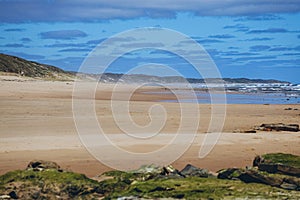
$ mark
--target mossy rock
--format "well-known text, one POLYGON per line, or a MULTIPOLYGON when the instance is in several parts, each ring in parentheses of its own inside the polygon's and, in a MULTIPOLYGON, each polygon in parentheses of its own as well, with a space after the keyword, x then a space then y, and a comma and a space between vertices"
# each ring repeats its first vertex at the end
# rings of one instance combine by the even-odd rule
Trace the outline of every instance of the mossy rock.
POLYGON ((63 199, 89 199, 97 197, 103 196, 99 189, 100 185, 97 181, 92 180, 86 177, 85 175, 71 172, 62 172, 57 170, 51 169, 41 170, 43 171, 24 170, 20 170, 9 172, 1 176, 0 177, 0 195, 9 194, 13 191, 19 199, 54 199, 59 197, 63 199))
POLYGON ((263 162, 265 163, 274 164, 281 164, 287 166, 289 166, 300 169, 300 156, 295 155, 291 154, 277 153, 271 153, 269 154, 265 154, 261 156, 263 158, 263 162))
POLYGON ((259 170, 264 171, 271 173, 279 173, 293 176, 298 177, 300 177, 300 156, 289 154, 277 153, 273 153, 271 154, 267 154, 260 156, 255 157, 254 161, 253 162, 253 166, 257 166, 259 170))

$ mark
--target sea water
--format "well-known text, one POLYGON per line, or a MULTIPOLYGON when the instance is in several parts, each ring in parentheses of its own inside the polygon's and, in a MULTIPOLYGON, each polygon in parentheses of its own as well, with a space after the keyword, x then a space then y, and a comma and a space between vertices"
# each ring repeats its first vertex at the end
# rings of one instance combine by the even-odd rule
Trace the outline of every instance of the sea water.
MULTIPOLYGON (((162 102, 177 102, 190 103, 209 104, 213 102, 223 104, 221 103, 230 104, 300 104, 300 91, 298 94, 292 93, 294 94, 279 93, 281 92, 271 93, 239 93, 225 92, 225 95, 218 92, 213 92, 211 93, 203 91, 195 91, 196 98, 189 98, 189 91, 176 92, 180 94, 181 98, 174 100, 162 100, 162 102)), ((172 94, 168 91, 163 91, 161 92, 146 92, 149 94, 172 94)))

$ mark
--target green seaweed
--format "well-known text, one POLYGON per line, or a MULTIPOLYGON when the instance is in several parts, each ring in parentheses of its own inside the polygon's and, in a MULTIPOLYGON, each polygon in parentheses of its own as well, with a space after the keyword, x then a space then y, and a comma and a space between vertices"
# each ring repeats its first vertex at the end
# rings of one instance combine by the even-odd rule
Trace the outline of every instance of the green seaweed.
POLYGON ((296 168, 300 168, 300 156, 292 155, 293 154, 276 153, 272 153, 268 154, 262 155, 262 159, 263 158, 265 163, 273 163, 282 164, 288 166, 294 167, 296 168))
POLYGON ((295 191, 286 191, 281 189, 259 184, 247 184, 240 181, 225 180, 210 178, 188 177, 190 178, 176 179, 156 179, 145 181, 137 181, 130 185, 126 190, 120 191, 116 191, 109 195, 106 199, 115 199, 122 196, 135 196, 145 198, 171 198, 204 199, 231 199, 242 198, 255 199, 259 198, 264 199, 280 199, 284 198, 289 199, 300 198, 300 193, 295 191))

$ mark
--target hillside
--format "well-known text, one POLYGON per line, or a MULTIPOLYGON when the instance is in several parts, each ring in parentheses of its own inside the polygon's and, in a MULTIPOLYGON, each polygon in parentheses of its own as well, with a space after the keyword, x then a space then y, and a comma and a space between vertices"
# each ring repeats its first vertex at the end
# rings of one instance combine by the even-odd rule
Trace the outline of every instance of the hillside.
POLYGON ((73 78, 74 75, 59 68, 52 66, 31 61, 26 60, 15 56, 12 56, 0 53, 0 71, 2 72, 15 73, 24 76, 36 78, 41 78, 62 79, 68 79, 73 78))
MULTIPOLYGON (((136 83, 186 83, 186 81, 190 83, 223 83, 227 84, 234 83, 262 83, 266 84, 271 83, 280 83, 289 84, 289 82, 270 79, 269 80, 259 79, 237 78, 210 78, 205 80, 196 78, 186 78, 179 76, 159 76, 140 74, 127 74, 107 73, 103 73, 100 78, 100 82, 113 82, 136 83)), ((0 53, 0 72, 4 72, 15 73, 19 75, 36 78, 42 78, 64 80, 69 80, 75 78, 75 73, 71 72, 65 71, 57 67, 26 60, 18 57, 4 54, 0 53)), ((92 74, 81 73, 77 76, 83 79, 98 79, 100 75, 92 74)))
POLYGON ((185 82, 194 83, 223 83, 227 84, 234 83, 261 83, 265 84, 274 83, 278 83, 289 84, 289 82, 270 79, 264 80, 266 79, 259 79, 237 78, 222 78, 224 79, 216 78, 201 79, 195 78, 186 78, 179 76, 158 76, 139 74, 123 74, 107 73, 103 73, 100 80, 102 82, 119 82, 117 81, 128 83, 142 83, 146 82, 161 83, 187 83, 185 82))

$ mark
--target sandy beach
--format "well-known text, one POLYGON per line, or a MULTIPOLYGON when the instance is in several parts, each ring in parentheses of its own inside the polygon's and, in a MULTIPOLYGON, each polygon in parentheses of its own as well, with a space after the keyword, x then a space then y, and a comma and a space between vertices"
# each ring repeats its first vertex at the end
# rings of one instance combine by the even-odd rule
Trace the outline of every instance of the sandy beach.
MULTIPOLYGON (((41 159, 54 161, 58 163, 64 168, 79 172, 92 177, 110 169, 98 161, 91 155, 80 141, 73 118, 72 105, 72 94, 74 82, 45 81, 28 79, 20 79, 16 77, 0 76, 0 174, 12 170, 25 168, 29 161, 35 159, 41 159)), ((202 104, 198 106, 200 113, 200 125, 195 139, 190 148, 177 160, 172 165, 180 169, 189 163, 202 168, 207 168, 213 171, 228 167, 241 167, 252 164, 252 160, 255 155, 271 152, 282 152, 300 155, 300 132, 273 132, 239 133, 265 123, 284 123, 291 124, 300 122, 300 105, 267 105, 233 104, 227 105, 226 119, 221 136, 213 150, 204 158, 200 159, 198 155, 203 139, 207 131, 211 116, 210 111, 212 105, 202 104), (284 110, 291 107, 291 110, 284 110)), ((150 117, 147 112, 151 106, 159 104, 164 107, 167 113, 166 122, 161 131, 165 140, 161 140, 160 144, 148 142, 142 145, 136 145, 125 138, 114 120, 110 102, 113 86, 110 84, 100 84, 97 89, 95 108, 97 117, 104 131, 117 141, 121 148, 134 152, 143 152, 152 151, 164 145, 176 132, 180 123, 179 108, 178 103, 159 103, 160 100, 174 99, 176 97, 168 95, 148 94, 144 91, 159 91, 165 89, 158 87, 143 87, 131 96, 130 107, 130 115, 135 122, 142 126, 149 123, 150 117)), ((118 89, 116 103, 121 105, 129 88, 134 86, 124 85, 118 89)), ((122 121, 126 117, 125 113, 119 113, 122 121)), ((82 103, 86 101, 83 94, 82 103)), ((147 134, 146 131, 139 134, 147 134)), ((129 160, 128 165, 132 165, 129 160)))

